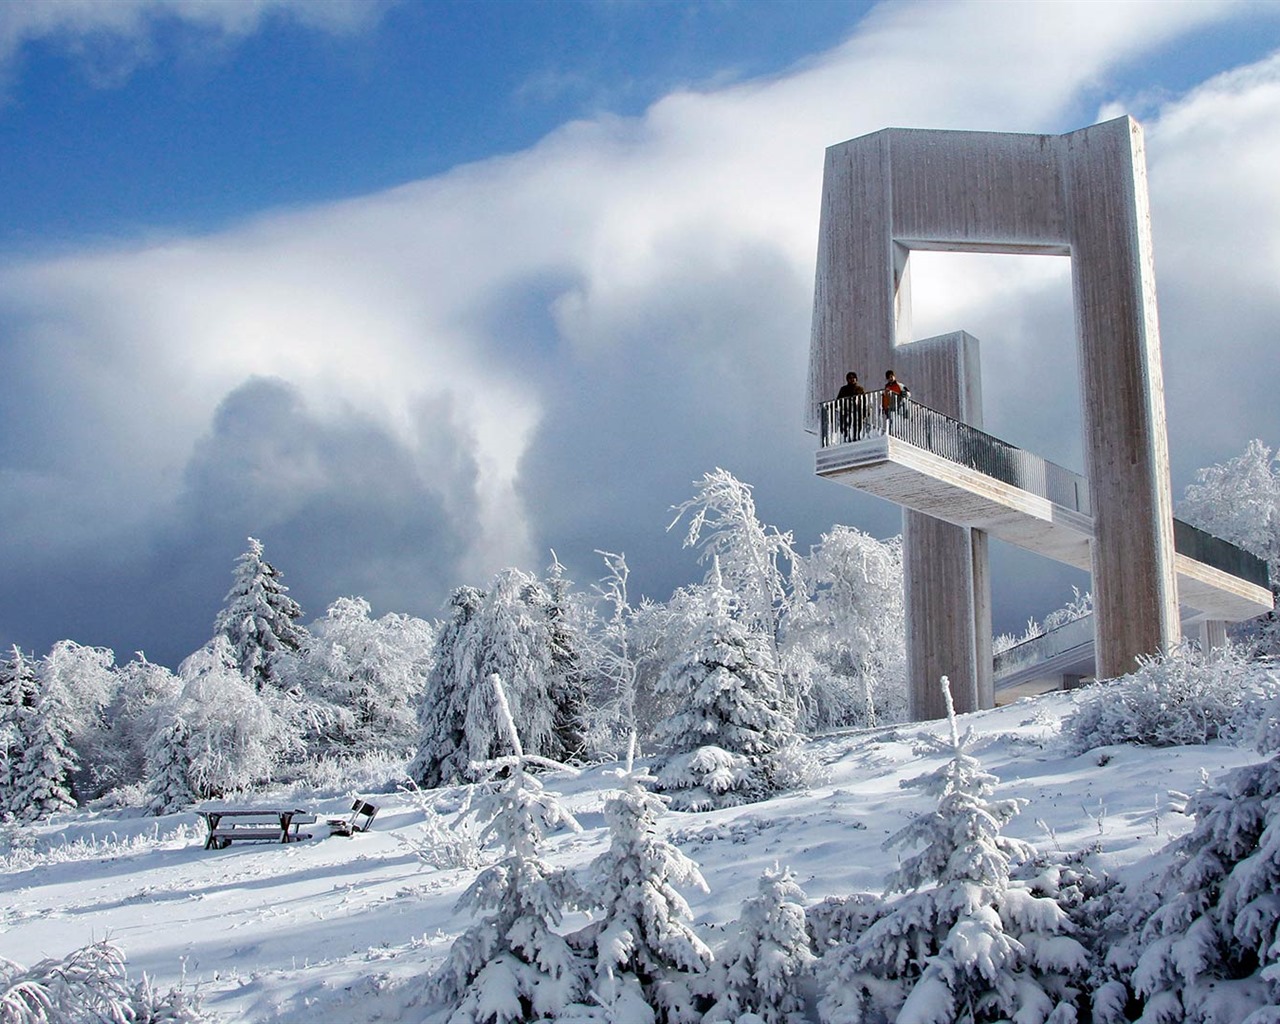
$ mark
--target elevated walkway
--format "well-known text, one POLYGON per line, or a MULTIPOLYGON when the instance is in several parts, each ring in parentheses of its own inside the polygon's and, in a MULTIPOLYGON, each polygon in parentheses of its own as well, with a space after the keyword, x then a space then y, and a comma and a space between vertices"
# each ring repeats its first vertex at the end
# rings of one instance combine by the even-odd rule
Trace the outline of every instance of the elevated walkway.
MULTIPOLYGON (((1086 571, 1093 570, 1090 549, 1094 528, 1086 478, 911 400, 876 392, 824 403, 821 408, 821 446, 816 456, 817 474, 956 525, 983 530, 993 537, 1086 571)), ((1183 622, 1242 621, 1270 611, 1273 601, 1265 562, 1235 546, 1175 519, 1174 524, 1175 567, 1183 622)))

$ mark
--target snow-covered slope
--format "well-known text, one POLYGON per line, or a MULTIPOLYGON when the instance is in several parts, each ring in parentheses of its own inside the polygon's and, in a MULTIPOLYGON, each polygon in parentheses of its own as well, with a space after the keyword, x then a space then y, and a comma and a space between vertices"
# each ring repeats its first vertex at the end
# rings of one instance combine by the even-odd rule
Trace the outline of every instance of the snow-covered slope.
MULTIPOLYGON (((26 964, 108 937, 124 948, 133 976, 144 971, 165 986, 182 981, 202 993, 206 1009, 239 1021, 422 1021, 432 1009, 419 999, 421 984, 470 920, 452 908, 474 871, 429 869, 402 840, 415 835, 424 815, 406 794, 362 792, 381 808, 373 831, 350 839, 321 837, 285 846, 242 842, 223 850, 203 850, 203 827, 193 813, 149 819, 116 812, 77 812, 0 837, 0 956, 26 964)), ((790 865, 811 901, 861 890, 880 891, 897 857, 881 848, 886 838, 933 801, 898 784, 940 764, 945 755, 922 753, 919 736, 946 730, 946 722, 846 732, 813 740, 805 747, 819 777, 810 788, 756 804, 703 814, 668 813, 661 822, 677 845, 700 865, 711 892, 687 892, 703 939, 717 947, 765 868, 790 865)), ((1096 864, 1129 876, 1154 871, 1168 840, 1190 829, 1173 793, 1194 791, 1205 775, 1260 759, 1253 750, 1217 742, 1195 747, 1108 747, 1072 757, 1060 739, 1060 722, 1072 707, 1072 696, 1060 693, 960 719, 975 734, 973 752, 1000 781, 998 796, 1019 796, 1030 802, 1005 832, 1045 848, 1070 850, 1096 843, 1096 864)), ((602 817, 603 799, 616 780, 603 765, 571 778, 549 779, 586 831, 550 837, 548 859, 559 865, 584 865, 609 844, 602 817)), ((351 796, 285 792, 255 797, 256 806, 303 806, 321 816, 342 814, 351 796)), ((459 792, 440 791, 439 809, 459 806, 459 792)))

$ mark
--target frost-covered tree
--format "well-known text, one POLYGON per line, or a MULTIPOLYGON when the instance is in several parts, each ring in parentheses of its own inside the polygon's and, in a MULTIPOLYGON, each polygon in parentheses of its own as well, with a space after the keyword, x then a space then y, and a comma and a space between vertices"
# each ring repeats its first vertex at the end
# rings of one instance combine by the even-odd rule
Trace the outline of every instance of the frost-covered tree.
POLYGON ((71 782, 77 763, 67 737, 67 714, 58 694, 45 692, 40 684, 36 664, 15 645, 6 660, 0 664, 0 756, 0 815, 8 814, 20 820, 33 821, 77 805, 71 782))
MULTIPOLYGON (((792 533, 783 533, 759 520, 750 486, 719 467, 694 483, 695 496, 672 509, 677 513, 668 530, 688 516, 684 547, 698 547, 700 563, 718 562, 721 579, 737 598, 737 612, 749 627, 766 638, 774 669, 783 679, 790 675, 783 657, 782 639, 788 608, 794 594, 804 594, 803 561, 794 550, 792 533)), ((794 718, 793 693, 786 687, 787 713, 794 718)))
MULTIPOLYGON (((1193 525, 1240 546, 1265 560, 1268 564, 1273 594, 1280 595, 1280 455, 1256 439, 1250 441, 1244 453, 1223 463, 1198 470, 1195 483, 1188 486, 1177 508, 1177 514, 1193 525)), ((1280 653, 1280 621, 1274 608, 1259 622, 1262 650, 1274 654, 1280 653)))
POLYGON ((34 664, 15 644, 0 665, 0 818, 10 812, 15 788, 18 782, 27 739, 31 730, 30 719, 34 716, 39 697, 39 687, 34 664))
POLYGON ((768 1024, 800 1024, 805 1018, 801 982, 808 974, 815 960, 806 928, 805 895, 789 869, 765 871, 760 879, 757 894, 744 902, 742 912, 727 946, 720 951, 710 973, 708 989, 715 1001, 703 1021, 731 1024, 750 1012, 768 1024))
MULTIPOLYGON (((714 956, 690 926, 691 910, 675 886, 689 885, 708 890, 697 865, 658 833, 657 821, 665 809, 664 799, 645 788, 652 778, 633 769, 629 761, 620 792, 605 801, 604 817, 610 833, 610 848, 593 861, 584 890, 590 897, 595 919, 569 940, 592 959, 592 998, 600 1007, 629 1007, 632 1017, 615 1017, 619 1020, 655 1020, 660 1024, 696 1024, 709 1001, 700 994, 714 956), (640 1010, 637 989, 654 1016, 648 1017, 640 1010)), ((610 1020, 604 1009, 592 1019, 610 1020)))
POLYGON ((795 751, 797 739, 781 709, 780 687, 766 640, 733 615, 734 596, 719 582, 715 564, 707 587, 705 615, 700 634, 684 656, 671 665, 658 683, 658 690, 675 696, 676 711, 659 726, 656 739, 670 752, 656 775, 659 788, 670 793, 677 809, 700 810, 757 800, 799 781, 795 751))
POLYGON ((1176 861, 1158 888, 1161 904, 1142 929, 1141 953, 1132 976, 1132 989, 1144 999, 1142 1021, 1196 1024, 1268 1024, 1280 1019, 1280 754, 1264 762, 1235 769, 1194 796, 1186 809, 1195 819, 1193 830, 1173 844, 1176 861))
POLYGON ((307 692, 344 711, 331 730, 338 741, 403 753, 412 749, 418 736, 417 710, 433 656, 435 632, 430 623, 411 616, 392 613, 373 620, 369 603, 361 597, 346 597, 333 602, 322 619, 312 625, 302 664, 303 683, 307 692))
POLYGON ((450 599, 452 614, 438 634, 432 668, 428 675, 419 708, 419 747, 407 770, 409 776, 421 787, 434 788, 471 777, 467 747, 467 715, 470 693, 476 682, 471 654, 473 625, 485 598, 484 592, 468 586, 456 588, 450 599))
POLYGON ((188 775, 191 743, 191 730, 181 713, 175 712, 166 724, 155 732, 147 750, 148 772, 147 798, 149 811, 156 815, 170 814, 187 808, 197 800, 188 775))
POLYGON ((809 552, 804 573, 809 589, 808 602, 794 601, 784 650, 799 688, 800 726, 809 732, 902 719, 906 711, 905 611, 901 538, 881 541, 850 527, 836 526, 809 552))
POLYGON ((481 918, 458 938, 430 985, 430 997, 450 1007, 449 1024, 520 1024, 537 1019, 555 1018, 583 995, 587 978, 584 961, 558 931, 565 905, 576 898, 577 889, 565 871, 553 869, 541 856, 545 834, 563 828, 580 831, 578 822, 530 771, 498 676, 488 679, 512 755, 485 764, 489 775, 506 772, 505 780, 477 800, 476 812, 491 819, 482 834, 482 841, 493 841, 504 851, 500 860, 482 871, 458 901, 458 909, 474 909, 481 918))
POLYGON ((1018 799, 991 800, 996 782, 967 751, 967 738, 961 739, 947 689, 950 738, 935 745, 949 757, 939 769, 903 783, 938 797, 937 808, 914 819, 885 845, 917 849, 889 879, 888 892, 899 893, 852 942, 825 954, 821 974, 825 991, 818 1008, 824 1024, 869 1024, 890 1020, 900 1024, 941 1024, 1016 1021, 1020 1024, 1071 1024, 1076 1018, 1077 983, 1089 966, 1086 949, 1069 934, 1073 927, 1064 909, 1052 898, 1036 895, 1025 881, 1011 878, 1010 866, 1031 856, 1029 845, 1002 835, 1001 827, 1019 811, 1018 799))
POLYGON ((545 602, 543 606, 550 650, 550 663, 548 671, 549 694, 553 707, 553 749, 558 760, 568 761, 580 758, 586 753, 589 710, 587 695, 588 657, 588 609, 573 593, 571 583, 553 550, 552 561, 544 586, 545 602))
MULTIPOLYGON (((546 587, 535 577, 513 568, 497 573, 487 593, 464 587, 454 594, 455 615, 442 631, 436 650, 436 662, 423 694, 419 748, 408 770, 415 782, 427 787, 475 779, 473 765, 512 753, 486 680, 495 673, 503 679, 515 723, 528 753, 562 761, 579 753, 565 748, 565 739, 585 734, 585 704, 579 702, 568 676, 572 658, 557 663, 550 608, 554 602, 546 587)), ((569 645, 558 648, 563 653, 573 648, 569 645)), ((563 617, 559 628, 568 630, 563 617)))
POLYGON ((284 759, 296 750, 298 731, 290 722, 291 707, 286 696, 270 690, 261 690, 239 673, 235 654, 223 636, 218 636, 182 662, 178 673, 183 685, 181 696, 158 715, 157 730, 170 729, 173 717, 182 717, 190 730, 187 776, 196 797, 205 798, 251 787, 270 779, 284 759))
POLYGON ((106 713, 121 682, 115 670, 115 654, 109 649, 84 646, 69 640, 59 640, 40 662, 37 670, 41 691, 56 696, 63 710, 67 740, 76 752, 79 765, 74 781, 76 791, 84 797, 98 797, 115 783, 114 767, 116 756, 110 745, 109 728, 106 713))
POLYGON ((128 662, 116 669, 117 687, 104 713, 104 733, 96 758, 97 788, 104 791, 117 786, 129 786, 147 781, 147 747, 161 721, 181 694, 183 682, 166 667, 151 662, 140 652, 128 662))
POLYGON ((305 645, 306 631, 296 622, 302 615, 300 606, 287 593, 288 589, 281 581, 281 573, 263 558, 263 543, 250 536, 248 549, 238 558, 234 572, 234 581, 215 620, 215 630, 227 639, 233 652, 238 671, 258 689, 276 681, 279 673, 278 663, 282 656, 295 654, 305 645))
POLYGON ((595 747, 604 750, 618 750, 637 729, 637 653, 631 636, 633 613, 627 590, 630 571, 624 555, 596 550, 605 562, 608 575, 592 586, 608 610, 596 635, 595 666, 599 687, 596 694, 594 724, 591 730, 595 747))
POLYGON ((9 809, 14 816, 22 820, 35 821, 77 806, 77 801, 73 787, 73 775, 78 766, 75 754, 68 740, 65 709, 58 694, 42 692, 31 714, 21 720, 19 730, 23 745, 22 756, 11 778, 9 809))

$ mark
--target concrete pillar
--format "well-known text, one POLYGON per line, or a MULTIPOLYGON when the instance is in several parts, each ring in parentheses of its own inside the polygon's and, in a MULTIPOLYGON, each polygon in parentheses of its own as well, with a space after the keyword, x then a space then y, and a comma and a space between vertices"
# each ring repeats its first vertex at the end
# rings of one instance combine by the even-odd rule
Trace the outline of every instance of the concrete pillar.
MULTIPOLYGON (((907 628, 908 706, 913 721, 941 718, 947 713, 939 682, 942 675, 949 677, 955 710, 962 713, 994 706, 991 642, 991 595, 987 537, 983 532, 950 524, 913 511, 903 510, 904 579, 907 628)), ((892 367, 912 391, 913 398, 953 418, 982 427, 982 404, 978 339, 964 332, 956 332, 899 347, 894 353, 898 360, 892 367)), ((898 271, 905 278, 909 268, 903 262, 898 271)))
POLYGON ((1098 678, 1107 678, 1133 671, 1138 656, 1165 650, 1180 639, 1172 525, 1173 514, 1144 150, 1139 126, 1127 117, 1063 136, 1066 192, 1071 226, 1073 292, 1080 361, 1085 450, 1095 526, 1092 578, 1098 678))
POLYGON ((1206 652, 1227 646, 1227 641, 1226 622, 1221 620, 1203 620, 1198 627, 1198 637, 1202 651, 1206 652))

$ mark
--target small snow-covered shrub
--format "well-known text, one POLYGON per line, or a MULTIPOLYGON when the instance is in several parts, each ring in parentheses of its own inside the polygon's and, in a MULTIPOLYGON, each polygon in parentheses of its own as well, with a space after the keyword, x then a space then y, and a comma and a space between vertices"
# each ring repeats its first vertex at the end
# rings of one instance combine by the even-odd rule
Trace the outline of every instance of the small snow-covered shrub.
POLYGON ((144 1024, 199 1024, 210 1019, 201 1012, 198 1000, 179 989, 159 993, 145 976, 139 983, 129 984, 122 950, 105 940, 71 952, 65 959, 46 959, 28 968, 0 957, 0 1021, 4 1024, 88 1024, 92 1022, 138 1022, 144 1024))
POLYGON ((1136 671, 1121 678, 1096 684, 1080 692, 1078 710, 1064 722, 1064 734, 1072 749, 1081 753, 1095 747, 1123 743, 1156 746, 1202 744, 1224 735, 1238 735, 1255 723, 1267 701, 1278 691, 1275 673, 1258 664, 1247 661, 1236 649, 1229 647, 1203 654, 1184 644, 1167 655, 1144 660, 1136 671))
POLYGON ((400 785, 400 791, 409 797, 423 816, 417 835, 409 836, 397 833, 396 839, 411 851, 422 863, 438 869, 475 868, 481 864, 481 848, 480 827, 469 813, 471 809, 469 797, 452 822, 448 822, 437 810, 433 801, 411 779, 400 785))

